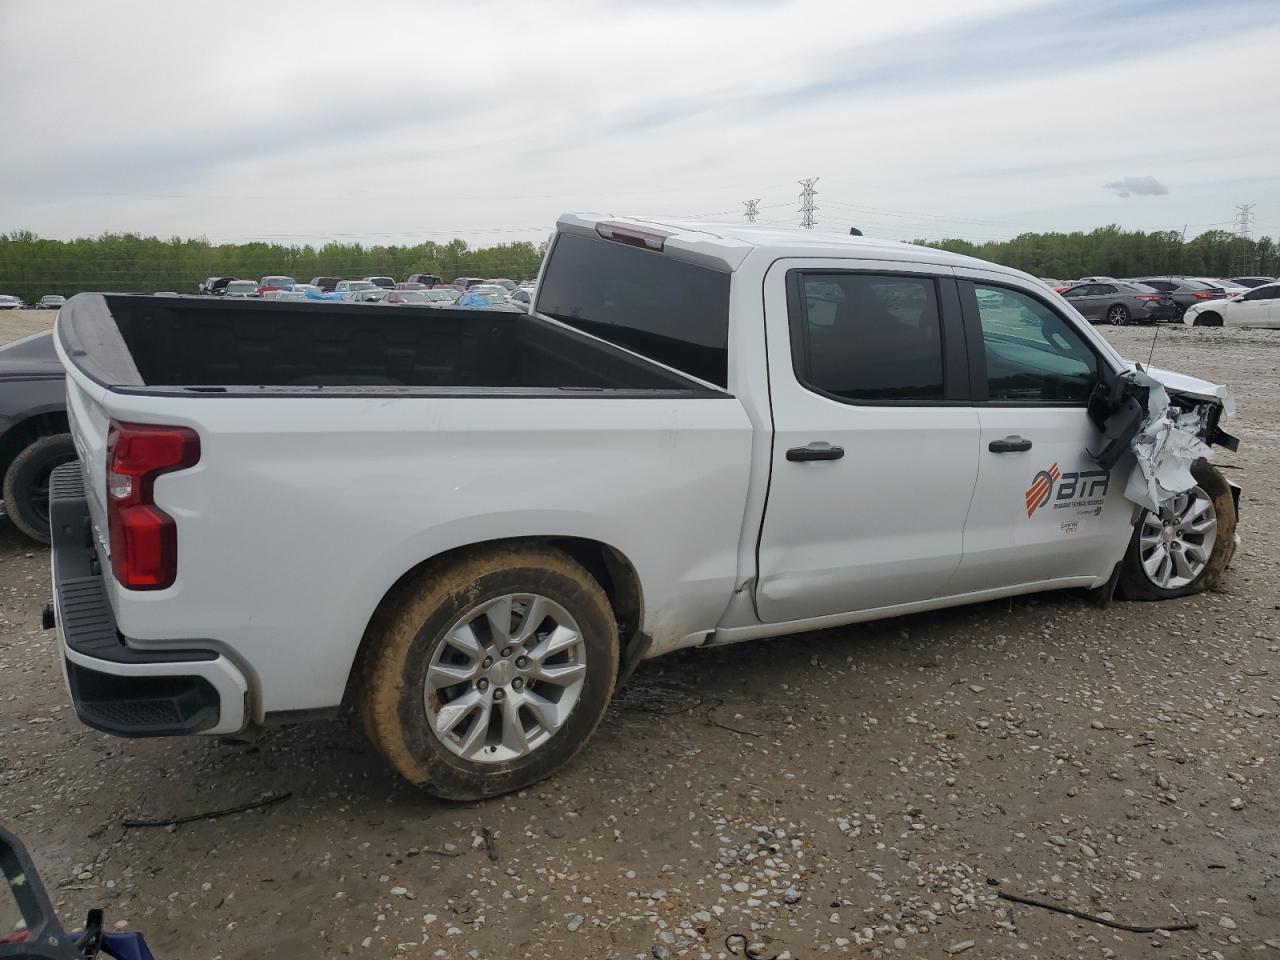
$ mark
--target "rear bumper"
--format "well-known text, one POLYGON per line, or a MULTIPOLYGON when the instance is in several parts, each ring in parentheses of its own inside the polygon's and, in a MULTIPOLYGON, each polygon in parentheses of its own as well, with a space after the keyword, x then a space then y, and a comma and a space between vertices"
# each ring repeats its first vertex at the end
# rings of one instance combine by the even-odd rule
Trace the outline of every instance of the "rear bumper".
POLYGON ((55 469, 50 482, 51 562, 58 649, 77 716, 87 725, 119 736, 140 737, 232 733, 246 726, 248 685, 243 673, 224 655, 196 640, 146 646, 122 636, 116 624, 93 542, 79 461, 74 461, 55 469))

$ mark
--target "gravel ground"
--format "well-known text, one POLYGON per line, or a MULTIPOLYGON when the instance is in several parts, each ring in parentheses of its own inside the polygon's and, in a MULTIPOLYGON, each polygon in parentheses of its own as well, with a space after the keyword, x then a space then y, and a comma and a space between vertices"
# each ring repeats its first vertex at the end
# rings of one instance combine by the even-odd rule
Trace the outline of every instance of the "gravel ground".
MULTIPOLYGON (((1280 729, 1280 582, 1276 472, 1280 438, 1280 333, 1162 328, 1154 362, 1232 384, 1239 399, 1241 451, 1218 459, 1246 489, 1240 530, 1245 541, 1218 592, 1180 601, 1095 608, 1073 593, 1050 594, 711 651, 690 651, 643 665, 590 746, 561 776, 521 794, 471 806, 437 802, 398 782, 355 731, 339 721, 267 731, 249 744, 209 740, 119 741, 77 723, 38 613, 49 592, 46 554, 0 523, 0 821, 20 832, 36 855, 67 923, 100 905, 113 925, 145 932, 159 958, 332 957, 723 957, 744 952, 742 933, 754 957, 1204 957, 1280 956, 1280 810, 1275 747, 1280 729), (293 795, 272 807, 169 829, 125 829, 120 819, 185 814, 236 805, 279 790, 293 795), (997 898, 1002 890, 1134 924, 1199 923, 1195 931, 1133 934, 997 898)), ((1127 354, 1147 357, 1150 329, 1107 330, 1127 354)))

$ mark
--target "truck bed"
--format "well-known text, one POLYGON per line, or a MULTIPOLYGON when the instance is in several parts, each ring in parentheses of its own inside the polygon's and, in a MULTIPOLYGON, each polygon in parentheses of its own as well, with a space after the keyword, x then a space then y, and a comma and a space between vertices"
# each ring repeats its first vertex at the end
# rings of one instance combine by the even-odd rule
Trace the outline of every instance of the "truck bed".
POLYGON ((515 312, 423 307, 389 307, 360 304, 223 300, 193 297, 160 297, 116 294, 80 294, 62 309, 58 329, 66 354, 94 381, 122 393, 277 394, 405 395, 586 390, 698 393, 712 392, 698 382, 550 320, 515 312))

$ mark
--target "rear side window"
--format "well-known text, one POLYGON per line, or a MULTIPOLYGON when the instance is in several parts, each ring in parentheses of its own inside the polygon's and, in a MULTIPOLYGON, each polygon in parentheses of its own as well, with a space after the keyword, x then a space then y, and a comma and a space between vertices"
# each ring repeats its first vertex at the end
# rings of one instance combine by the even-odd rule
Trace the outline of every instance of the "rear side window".
POLYGON ((943 400, 942 334, 936 285, 932 278, 863 274, 811 274, 801 277, 801 310, 799 337, 793 337, 793 361, 798 379, 805 385, 842 399, 866 403, 943 400))
POLYGON ((562 234, 557 238, 536 297, 538 312, 711 383, 727 388, 727 355, 730 274, 674 259, 670 256, 613 241, 562 234))
POLYGON ((1177 289, 1177 285, 1169 281, 1157 280, 1147 280, 1143 281, 1145 285, 1162 292, 1169 292, 1177 289))

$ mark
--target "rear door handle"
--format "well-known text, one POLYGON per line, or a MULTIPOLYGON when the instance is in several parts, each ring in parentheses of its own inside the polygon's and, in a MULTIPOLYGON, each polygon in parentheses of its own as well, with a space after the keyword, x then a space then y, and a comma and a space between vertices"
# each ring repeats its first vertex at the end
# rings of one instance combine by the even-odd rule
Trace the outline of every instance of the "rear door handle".
POLYGON ((1023 452, 1032 449, 1032 441, 1019 436, 1013 435, 1002 439, 991 441, 988 448, 991 452, 998 453, 1023 452))
POLYGON ((787 450, 786 457, 788 461, 798 462, 809 461, 831 461, 841 459, 845 452, 843 447, 830 445, 824 442, 814 442, 802 447, 794 447, 787 450))

